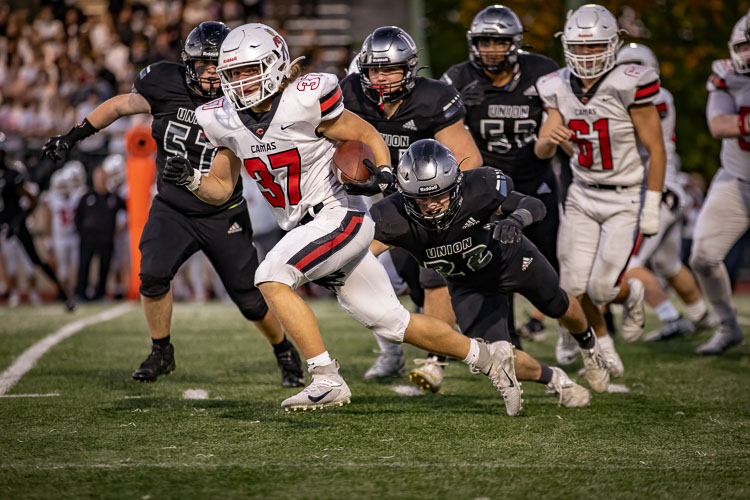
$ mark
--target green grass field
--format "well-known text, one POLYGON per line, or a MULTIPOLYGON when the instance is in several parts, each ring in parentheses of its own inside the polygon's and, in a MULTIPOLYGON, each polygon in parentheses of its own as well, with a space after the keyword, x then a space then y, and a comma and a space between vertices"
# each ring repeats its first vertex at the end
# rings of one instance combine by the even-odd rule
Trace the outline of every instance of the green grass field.
MULTIPOLYGON (((7 395, 56 393, 60 396, 0 398, 0 499, 31 498, 406 498, 750 498, 750 341, 717 358, 698 357, 692 351, 710 332, 664 344, 616 344, 626 366, 626 375, 614 382, 626 385, 631 392, 595 395, 590 408, 564 409, 537 384, 524 383, 526 405, 522 417, 507 418, 502 400, 485 377, 472 375, 462 363, 451 363, 440 395, 401 396, 392 389, 393 384, 408 384, 407 378, 386 383, 365 383, 361 377, 375 358, 373 337, 329 300, 314 303, 329 351, 338 358, 353 393, 352 405, 323 411, 285 414, 279 403, 297 389, 283 389, 270 347, 234 308, 219 304, 175 306, 172 339, 176 349, 177 371, 153 384, 136 384, 129 376, 150 350, 143 313, 136 307, 115 319, 89 326, 50 349, 7 395), (193 400, 182 398, 187 389, 207 390, 209 399, 193 400)), ((0 371, 4 370, 27 348, 64 325, 114 306, 87 304, 69 316, 59 307, 0 309, 0 371)), ((553 365, 555 335, 552 329, 545 342, 525 344, 531 354, 553 365)), ((741 315, 750 316, 750 298, 736 298, 741 315)), ((420 353, 408 346, 407 358, 419 357, 420 353)), ((575 376, 579 363, 566 370, 575 376)), ((648 327, 657 327, 651 315, 648 327)))

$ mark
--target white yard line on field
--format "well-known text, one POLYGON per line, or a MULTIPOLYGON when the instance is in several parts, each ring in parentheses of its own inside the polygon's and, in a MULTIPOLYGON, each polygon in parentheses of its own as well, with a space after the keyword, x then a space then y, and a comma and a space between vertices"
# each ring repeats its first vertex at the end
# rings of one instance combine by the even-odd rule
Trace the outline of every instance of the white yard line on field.
POLYGON ((750 317, 740 316, 739 315, 737 316, 738 322, 739 324, 743 326, 750 326, 750 317))
POLYGON ((6 394, 0 395, 0 398, 27 398, 50 397, 56 397, 61 395, 58 393, 47 393, 45 394, 16 394, 8 395, 6 394))
POLYGON ((0 396, 5 395, 36 363, 46 352, 60 342, 68 338, 87 326, 115 318, 133 309, 134 305, 130 303, 124 303, 97 314, 71 323, 48 335, 30 347, 20 355, 10 367, 0 374, 0 396))

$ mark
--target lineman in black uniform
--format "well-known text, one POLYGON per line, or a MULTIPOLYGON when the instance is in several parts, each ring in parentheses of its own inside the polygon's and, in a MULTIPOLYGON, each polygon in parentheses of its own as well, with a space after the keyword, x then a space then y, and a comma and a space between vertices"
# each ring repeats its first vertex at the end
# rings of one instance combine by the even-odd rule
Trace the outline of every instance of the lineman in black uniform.
MULTIPOLYGON (((140 381, 155 381, 158 376, 174 370, 174 349, 170 341, 172 302, 170 283, 179 267, 195 252, 202 250, 212 263, 232 299, 246 318, 252 320, 273 346, 282 375, 282 385, 289 387, 303 387, 305 379, 297 351, 284 335, 278 320, 270 312, 253 279, 258 264, 256 251, 252 243, 252 230, 240 181, 226 204, 218 206, 203 203, 184 187, 162 182, 162 176, 157 175, 157 191, 140 241, 141 259, 141 296, 153 344, 151 353, 132 377, 140 381)), ((180 64, 163 61, 144 68, 136 79, 132 93, 117 96, 100 105, 82 122, 65 135, 51 138, 43 149, 55 162, 76 143, 126 115, 149 113, 153 116, 152 134, 157 144, 157 169, 160 175, 168 156, 181 155, 202 170, 208 171, 215 152, 195 120, 194 109, 220 96, 221 87, 216 70, 220 45, 230 30, 221 22, 204 22, 192 30, 186 40, 180 64)))
MULTIPOLYGON (((367 37, 357 58, 358 73, 352 73, 340 82, 346 108, 370 123, 380 132, 389 147, 392 165, 397 165, 400 158, 411 144, 420 139, 435 138, 450 149, 456 157, 462 159, 461 168, 467 170, 481 166, 481 156, 470 134, 466 131, 463 122, 466 113, 457 91, 443 82, 416 76, 418 65, 417 48, 411 36, 402 29, 394 26, 384 26, 376 29, 367 37)), ((424 313, 441 319, 451 325, 455 324, 455 317, 450 306, 450 300, 444 280, 436 272, 420 272, 419 266, 403 251, 395 249, 390 254, 397 272, 409 286, 411 297, 418 306, 424 305, 424 313)), ((365 379, 399 375, 404 366, 401 347, 376 337, 382 353, 375 364, 365 374, 365 379)), ((439 388, 439 381, 433 379, 433 388, 439 388)))
POLYGON ((9 168, 6 162, 6 152, 0 148, 0 231, 5 231, 8 239, 14 235, 18 238, 32 263, 39 267, 58 288, 58 300, 63 300, 68 311, 72 311, 76 306, 74 298, 69 296, 61 284, 54 271, 49 264, 41 260, 35 248, 32 237, 26 224, 26 218, 36 205, 38 199, 24 187, 25 175, 15 169, 9 168), (31 209, 25 210, 21 207, 20 202, 23 197, 31 201, 31 209))
MULTIPOLYGON (((392 245, 406 249, 422 266, 437 270, 447 281, 454 310, 463 333, 468 336, 482 338, 489 342, 509 340, 507 295, 518 291, 549 317, 556 318, 574 334, 583 354, 587 381, 598 392, 606 391, 609 381, 609 374, 592 329, 588 327, 583 311, 577 301, 559 287, 558 275, 546 259, 522 233, 524 228, 543 219, 546 209, 541 201, 514 191, 512 181, 499 170, 485 167, 461 173, 456 160, 446 148, 434 140, 426 139, 415 142, 402 157, 397 170, 398 192, 375 204, 370 211, 376 225, 375 240, 371 248, 376 255, 392 245), (497 215, 506 215, 499 222, 493 223, 497 215)), ((560 402, 567 407, 589 404, 589 392, 572 382, 560 368, 550 368, 538 362, 522 351, 516 350, 516 374, 519 379, 541 382, 560 395, 560 402)))
MULTIPOLYGON (((554 61, 544 56, 520 51, 524 28, 514 12, 506 6, 490 6, 479 12, 475 17, 467 34, 469 49, 469 60, 453 66, 440 78, 459 90, 467 110, 467 125, 481 152, 485 165, 500 168, 513 179, 515 189, 521 193, 534 196, 544 202, 547 212, 545 219, 524 230, 524 234, 536 245, 557 272, 559 268, 556 252, 556 245, 559 222, 559 197, 557 181, 549 160, 539 159, 534 153, 534 145, 542 121, 543 105, 534 86, 538 78, 560 68, 554 61)), ((542 333, 543 325, 538 318, 532 318, 523 328, 529 332, 542 333)))

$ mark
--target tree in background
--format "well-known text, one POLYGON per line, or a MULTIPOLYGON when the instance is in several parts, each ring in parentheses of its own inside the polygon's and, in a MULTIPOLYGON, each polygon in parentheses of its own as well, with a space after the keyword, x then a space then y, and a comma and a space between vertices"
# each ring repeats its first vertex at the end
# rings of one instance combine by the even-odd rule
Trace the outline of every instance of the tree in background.
MULTIPOLYGON (((600 2, 615 14, 621 27, 629 30, 624 41, 641 43, 650 47, 660 60, 662 84, 673 93, 677 110, 677 150, 681 158, 683 171, 699 171, 709 180, 719 167, 720 141, 711 138, 705 119, 706 94, 705 83, 710 73, 712 60, 729 58, 727 43, 734 23, 748 10, 747 1, 731 0, 709 0, 701 2, 690 0, 623 0, 600 2)), ((450 65, 467 59, 468 55, 465 34, 475 14, 493 2, 473 0, 429 0, 425 2, 426 31, 433 75, 438 78, 450 65)), ((509 0, 503 3, 514 10, 520 17, 527 31, 523 42, 531 50, 551 57, 560 64, 564 64, 561 44, 554 34, 562 30, 568 9, 584 3, 559 0, 532 1, 509 0)))

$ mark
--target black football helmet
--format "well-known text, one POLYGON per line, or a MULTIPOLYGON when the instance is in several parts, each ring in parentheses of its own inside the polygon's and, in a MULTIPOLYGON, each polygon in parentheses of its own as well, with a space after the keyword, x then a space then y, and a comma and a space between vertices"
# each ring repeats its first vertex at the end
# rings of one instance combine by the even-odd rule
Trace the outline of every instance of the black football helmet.
POLYGON ((397 26, 384 26, 373 31, 365 40, 357 60, 357 64, 361 77, 361 85, 366 96, 371 100, 380 104, 384 102, 392 102, 402 98, 414 89, 418 60, 418 52, 415 42, 407 32, 397 26), (389 67, 396 66, 403 68, 404 74, 402 80, 388 85, 374 85, 369 78, 369 68, 389 67))
POLYGON ((220 46, 230 31, 224 23, 210 21, 201 23, 190 32, 185 41, 181 55, 181 60, 186 70, 186 80, 188 87, 200 95, 213 98, 220 96, 221 86, 218 73, 216 79, 198 78, 194 63, 199 60, 212 62, 218 66, 219 52, 220 46), (209 90, 203 90, 202 83, 210 84, 209 90))
POLYGON ((481 70, 485 70, 491 73, 497 73, 516 64, 518 57, 518 50, 521 48, 524 28, 519 18, 510 8, 500 5, 493 5, 482 10, 475 16, 467 33, 467 39, 471 63, 481 70), (509 41, 511 44, 503 60, 498 65, 488 65, 483 62, 477 46, 480 38, 492 38, 509 41))
POLYGON ((398 190, 403 198, 406 211, 408 216, 427 229, 434 231, 442 231, 448 228, 453 221, 463 202, 461 192, 462 174, 457 161, 449 149, 434 139, 423 139, 415 142, 410 146, 401 158, 397 170, 398 190), (432 215, 424 214, 417 203, 417 199, 429 198, 450 192, 450 199, 448 208, 440 213, 432 215))

